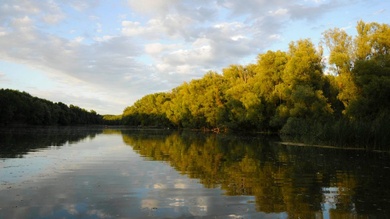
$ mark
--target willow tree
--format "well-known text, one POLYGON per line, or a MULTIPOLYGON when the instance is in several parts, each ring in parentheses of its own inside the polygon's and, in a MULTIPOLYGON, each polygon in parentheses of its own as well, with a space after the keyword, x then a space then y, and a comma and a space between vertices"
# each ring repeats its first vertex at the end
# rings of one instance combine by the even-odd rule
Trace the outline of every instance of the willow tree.
POLYGON ((227 68, 223 69, 223 75, 229 84, 229 88, 226 92, 227 108, 230 110, 226 112, 225 118, 227 119, 227 124, 230 128, 237 129, 260 128, 262 125, 264 119, 262 113, 264 106, 260 98, 259 93, 254 90, 254 77, 256 73, 255 71, 256 65, 240 66, 242 65, 232 65, 227 68))
POLYGON ((268 127, 277 125, 278 119, 274 119, 275 112, 277 108, 282 102, 283 83, 282 76, 285 70, 286 65, 288 60, 288 56, 286 52, 278 51, 268 51, 264 54, 260 54, 255 68, 256 73, 254 77, 253 89, 258 93, 261 99, 264 104, 265 108, 263 112, 263 116, 268 127))
POLYGON ((213 128, 221 126, 223 121, 219 117, 224 110, 224 90, 226 90, 226 84, 222 76, 214 72, 209 72, 202 78, 193 80, 188 83, 184 83, 178 87, 172 90, 171 100, 167 108, 168 110, 167 117, 173 122, 180 127, 191 128, 213 128))
POLYGON ((366 23, 360 20, 357 24, 356 29, 358 34, 355 40, 355 45, 356 51, 355 49, 356 56, 358 60, 363 60, 372 58, 381 55, 388 55, 390 51, 390 38, 389 34, 390 30, 390 26, 387 24, 381 24, 374 22, 370 23, 366 23))
POLYGON ((171 98, 169 93, 160 92, 162 93, 156 93, 147 95, 136 101, 133 105, 126 108, 123 113, 123 119, 124 124, 136 126, 140 125, 145 126, 171 126, 172 124, 168 119, 166 113, 166 106, 169 102, 171 98))
POLYGON ((337 98, 344 104, 344 108, 348 108, 350 102, 356 100, 358 94, 358 90, 351 72, 354 60, 356 56, 354 50, 354 46, 352 37, 347 34, 344 30, 337 28, 336 28, 325 31, 323 34, 323 41, 325 45, 329 51, 329 70, 336 76, 335 80, 338 91, 337 98))
POLYGON ((322 88, 324 84, 323 75, 322 54, 316 50, 313 44, 310 40, 306 39, 290 43, 288 54, 289 58, 282 76, 283 81, 280 85, 282 91, 281 98, 283 102, 277 109, 276 116, 281 120, 288 120, 298 119, 302 121, 323 119, 332 113, 331 107, 323 93, 322 88))
POLYGON ((381 114, 384 115, 388 113, 390 108, 390 27, 388 24, 366 23, 359 21, 357 25, 358 36, 355 38, 356 58, 352 72, 354 80, 358 89, 358 96, 348 109, 351 116, 359 118, 375 118, 381 114))

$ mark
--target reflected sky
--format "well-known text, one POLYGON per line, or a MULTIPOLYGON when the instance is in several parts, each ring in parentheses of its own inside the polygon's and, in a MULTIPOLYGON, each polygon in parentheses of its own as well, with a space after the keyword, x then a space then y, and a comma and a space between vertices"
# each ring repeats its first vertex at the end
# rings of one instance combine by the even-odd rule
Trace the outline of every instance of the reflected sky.
MULTIPOLYGON (((252 217, 266 214, 256 211, 254 204, 254 198, 250 196, 225 196, 220 188, 206 189, 197 179, 192 179, 180 174, 166 162, 155 162, 141 156, 123 143, 121 135, 115 134, 113 135, 99 135, 92 139, 88 139, 75 143, 68 143, 60 147, 48 147, 28 153, 22 158, 4 159, 0 161, 1 168, 0 173, 0 218, 135 218, 156 217, 160 218, 171 217, 198 217, 211 216, 237 218, 241 216, 252 217)), ((279 218, 284 214, 277 214, 279 218)))
POLYGON ((361 217, 384 216, 389 212, 385 208, 390 202, 389 188, 390 162, 388 153, 371 153, 367 152, 285 146, 272 144, 268 140, 247 137, 241 138, 216 135, 204 135, 185 133, 136 132, 132 130, 122 131, 115 130, 77 131, 77 139, 74 133, 57 130, 54 135, 45 132, 37 137, 36 133, 29 132, 12 136, 1 135, 0 146, 0 218, 299 218, 318 218, 361 217), (31 145, 24 151, 17 149, 21 156, 9 151, 14 146, 31 145), (54 142, 50 146, 43 142, 54 142), (71 140, 66 140, 67 134, 71 140))

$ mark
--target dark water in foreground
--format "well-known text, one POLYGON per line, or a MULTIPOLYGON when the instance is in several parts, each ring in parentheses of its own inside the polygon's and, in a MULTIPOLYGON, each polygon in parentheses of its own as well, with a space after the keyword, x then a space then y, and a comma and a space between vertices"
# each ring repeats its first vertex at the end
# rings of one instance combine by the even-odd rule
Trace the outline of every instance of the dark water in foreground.
POLYGON ((371 152, 310 147, 284 146, 263 137, 243 137, 182 132, 95 129, 87 128, 63 128, 41 129, 26 129, 0 130, 0 218, 390 218, 390 154, 385 152, 371 152))

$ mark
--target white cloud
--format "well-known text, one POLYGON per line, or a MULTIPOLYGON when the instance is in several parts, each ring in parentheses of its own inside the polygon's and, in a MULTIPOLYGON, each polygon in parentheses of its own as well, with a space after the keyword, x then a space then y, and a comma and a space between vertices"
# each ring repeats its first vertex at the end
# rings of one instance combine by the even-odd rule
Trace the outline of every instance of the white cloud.
POLYGON ((157 13, 158 14, 165 14, 169 12, 173 5, 180 1, 178 0, 141 0, 143 1, 135 0, 128 0, 128 3, 131 8, 136 11, 142 13, 153 14, 157 13))
POLYGON ((93 8, 96 7, 99 3, 99 1, 97 0, 82 1, 78 0, 67 0, 66 2, 73 8, 81 12, 87 9, 93 8))
POLYGON ((244 39, 248 38, 243 35, 234 35, 236 36, 232 36, 231 39, 234 41, 238 41, 242 39, 244 39))
POLYGON ((270 14, 274 16, 283 16, 288 14, 289 10, 284 8, 280 8, 280 9, 275 10, 277 11, 269 11, 270 14))
POLYGON ((138 22, 126 21, 122 21, 122 34, 126 36, 133 36, 140 35, 146 32, 146 28, 142 27, 140 23, 138 22))
POLYGON ((23 16, 25 17, 17 18, 13 19, 12 23, 12 27, 17 30, 24 32, 27 31, 31 31, 34 27, 33 20, 28 16, 23 16))
POLYGON ((51 24, 55 24, 59 22, 64 19, 64 16, 61 14, 49 14, 51 15, 47 15, 43 17, 43 20, 47 23, 51 24))
POLYGON ((282 38, 281 35, 277 34, 272 34, 274 35, 270 35, 269 38, 271 40, 280 40, 282 38))
POLYGON ((194 29, 196 26, 195 21, 188 17, 183 15, 173 14, 169 14, 163 17, 155 18, 151 19, 145 24, 135 21, 124 20, 121 23, 122 26, 121 31, 123 35, 131 37, 134 36, 142 37, 143 39, 156 40, 161 40, 165 38, 174 39, 188 39, 192 37, 198 33, 194 29))
POLYGON ((7 32, 6 28, 0 27, 0 37, 4 36, 8 33, 7 32))
POLYGON ((93 38, 94 41, 99 42, 103 42, 108 41, 114 38, 115 38, 115 36, 107 35, 103 35, 105 36, 97 37, 93 38))
MULTIPOLYGON (((361 0, 350 0, 342 2, 334 0, 289 1, 285 0, 266 1, 250 0, 244 2, 233 0, 142 0, 129 0, 124 3, 129 8, 117 8, 104 1, 51 1, 47 2, 36 0, 3 0, 0 5, 0 59, 24 65, 44 71, 49 79, 64 86, 54 91, 52 96, 67 89, 72 91, 65 92, 63 100, 77 100, 89 107, 95 105, 104 110, 104 102, 121 112, 123 108, 144 95, 159 91, 166 91, 194 78, 202 77, 208 70, 218 71, 230 64, 239 64, 255 59, 258 53, 265 51, 278 42, 288 43, 283 40, 290 40, 287 36, 295 33, 285 33, 286 28, 292 26, 296 21, 309 23, 318 21, 326 14, 348 6, 352 3, 359 4, 361 0)), ((389 5, 376 0, 378 7, 375 12, 389 5)), ((305 33, 310 27, 303 27, 297 32, 305 33)), ((342 26, 348 26, 356 20, 352 20, 342 26)), ((328 24, 330 21, 321 21, 320 25, 328 24)), ((386 15, 383 11, 375 17, 386 15)))
POLYGON ((0 6, 0 20, 5 20, 8 18, 13 17, 15 18, 29 16, 29 17, 34 16, 39 20, 44 22, 48 24, 56 24, 61 21, 66 17, 62 10, 60 5, 54 1, 37 1, 23 0, 17 1, 7 0, 3 0, 0 6))
POLYGON ((72 40, 76 43, 81 43, 84 39, 84 37, 80 36, 77 37, 73 39, 75 40, 72 40))
POLYGON ((168 51, 171 51, 180 48, 180 45, 176 44, 169 44, 155 43, 145 44, 145 52, 150 55, 155 56, 162 57, 159 55, 164 54, 168 51))
MULTIPOLYGON (((93 102, 101 106, 105 99, 108 103, 113 105, 111 111, 116 108, 116 112, 121 112, 126 105, 148 92, 151 86, 143 86, 142 83, 148 81, 151 73, 149 67, 142 64, 135 60, 140 50, 135 43, 125 37, 102 37, 102 41, 86 45, 82 44, 84 37, 77 37, 69 41, 60 37, 45 34, 35 28, 31 19, 28 16, 13 20, 14 31, 0 38, 0 45, 2 49, 0 52, 0 59, 12 60, 44 71, 53 80, 60 81, 68 86, 68 90, 76 90, 81 93, 75 96, 69 95, 62 98, 74 104, 78 103, 82 106, 90 108, 95 108, 91 105, 85 104, 93 102), (137 80, 132 82, 125 79, 131 73, 137 80), (82 91, 88 95, 92 92, 100 95, 82 97, 82 91), (114 101, 116 94, 120 94, 124 98, 114 101), (126 92, 136 94, 132 97, 126 97, 126 92), (76 88, 82 85, 86 87, 85 91, 76 88), (86 100, 84 102, 77 100, 86 100)), ((65 88, 61 92, 67 93, 65 88)), ((54 100, 59 98, 48 98, 54 100)))
POLYGON ((14 1, 12 0, 3 0, 1 5, 0 6, 0 17, 2 21, 4 17, 5 19, 9 16, 20 16, 23 14, 37 14, 41 12, 40 8, 38 7, 41 7, 34 2, 27 0, 14 1))
POLYGON ((43 21, 50 24, 56 24, 61 21, 65 18, 65 14, 62 11, 59 5, 58 5, 53 1, 49 1, 46 5, 46 7, 43 14, 43 21))

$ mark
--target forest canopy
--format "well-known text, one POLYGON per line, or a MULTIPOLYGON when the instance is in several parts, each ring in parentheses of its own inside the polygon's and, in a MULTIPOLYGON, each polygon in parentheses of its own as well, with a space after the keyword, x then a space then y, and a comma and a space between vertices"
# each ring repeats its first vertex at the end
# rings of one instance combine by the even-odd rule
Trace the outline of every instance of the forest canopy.
POLYGON ((323 33, 320 45, 314 45, 310 39, 303 39, 290 43, 287 51, 269 51, 258 55, 257 62, 249 65, 231 65, 223 69, 221 73, 210 71, 201 78, 186 82, 168 92, 163 92, 146 95, 124 110, 121 121, 127 125, 190 128, 268 131, 290 134, 304 134, 315 132, 331 134, 340 130, 349 130, 353 132, 366 132, 376 135, 385 135, 389 120, 387 116, 390 111, 390 30, 389 24, 369 23, 359 21, 356 27, 357 33, 355 37, 349 36, 345 30, 337 28, 327 30, 323 33), (324 52, 329 55, 324 57, 324 52))
POLYGON ((72 105, 68 106, 60 102, 56 103, 36 97, 34 97, 27 93, 9 89, 0 89, 0 125, 76 125, 99 124, 103 122, 102 116, 97 114, 94 110, 88 111, 77 106, 72 105))

